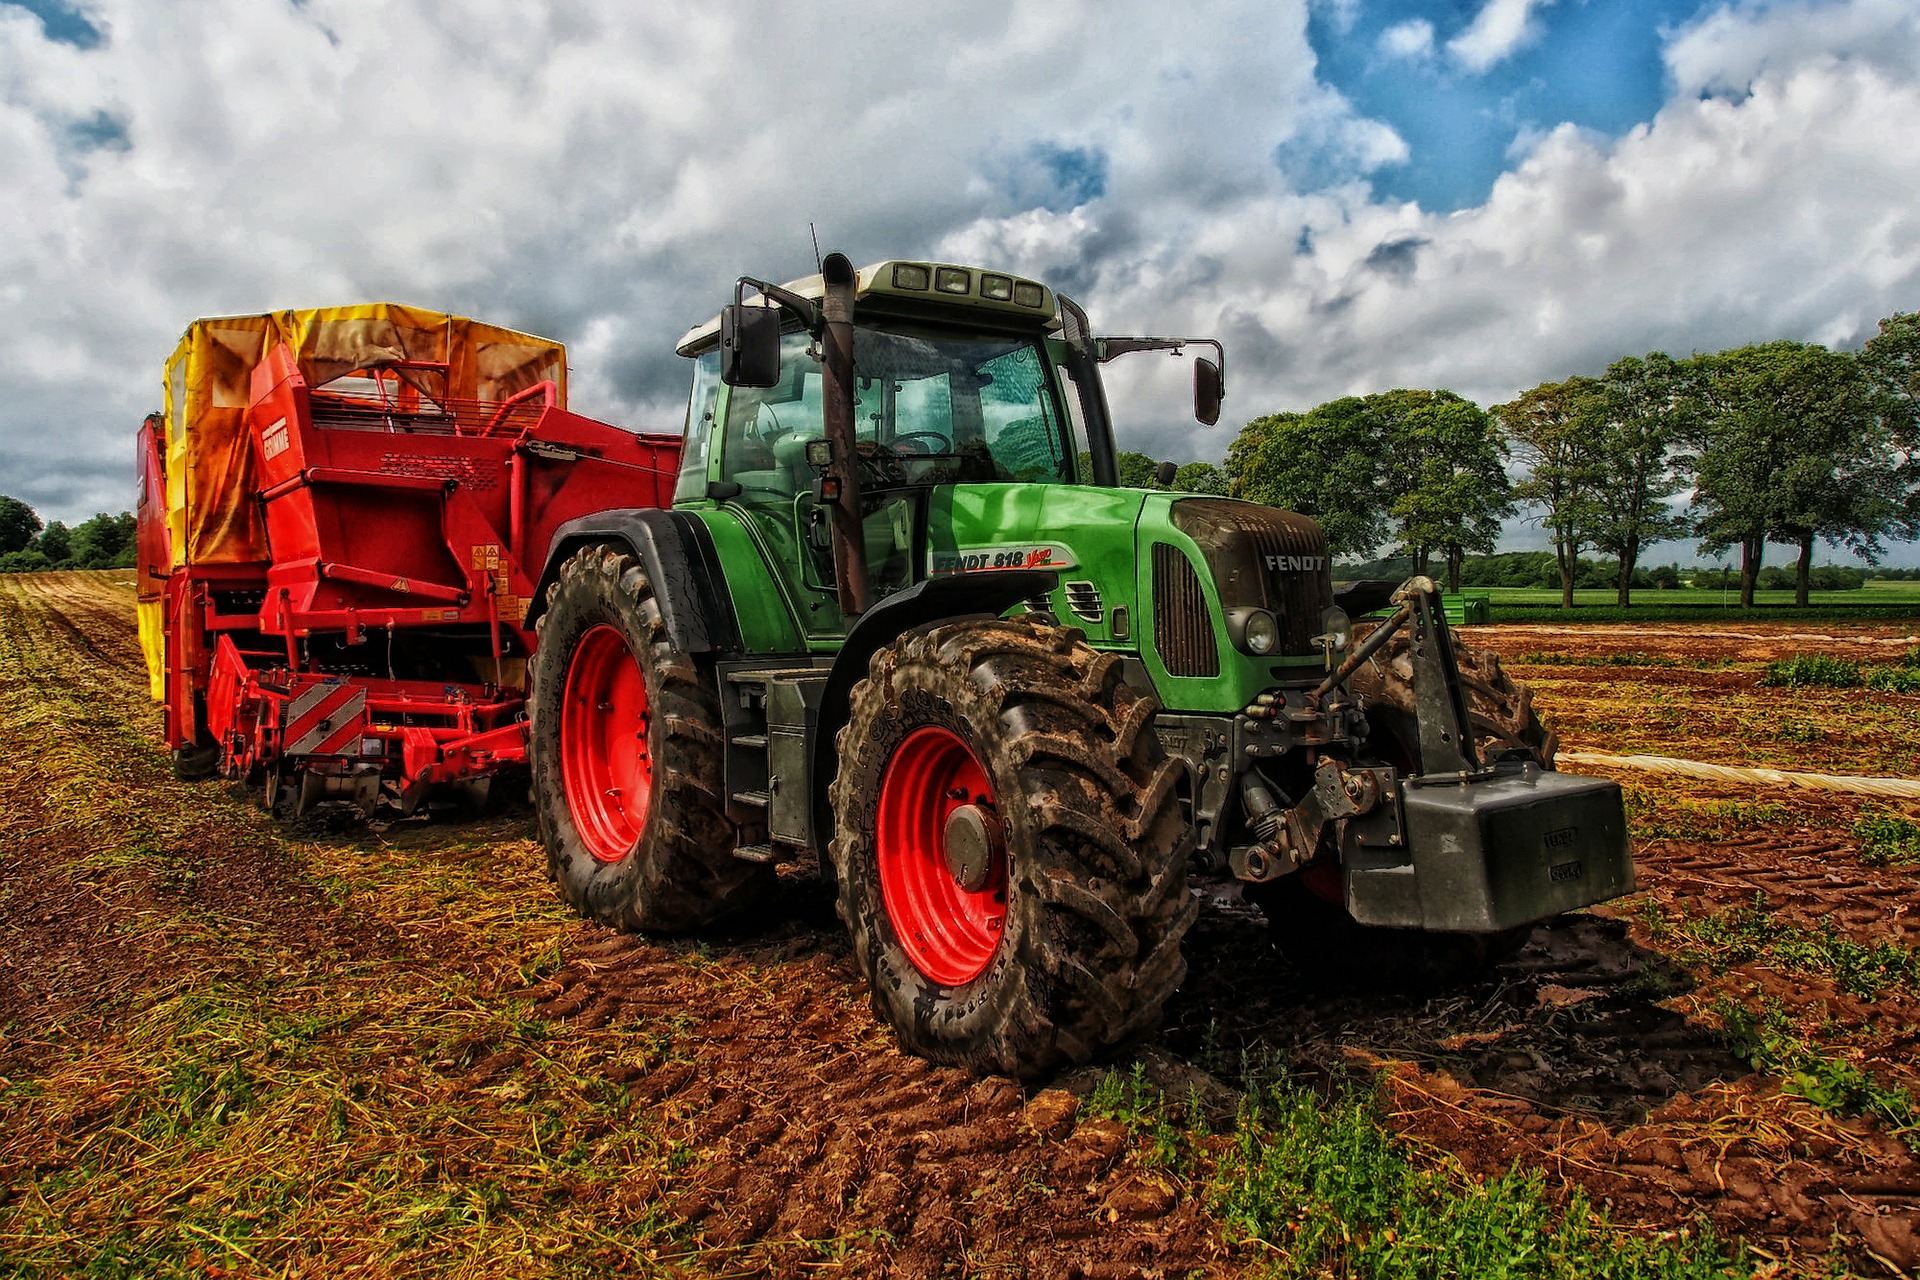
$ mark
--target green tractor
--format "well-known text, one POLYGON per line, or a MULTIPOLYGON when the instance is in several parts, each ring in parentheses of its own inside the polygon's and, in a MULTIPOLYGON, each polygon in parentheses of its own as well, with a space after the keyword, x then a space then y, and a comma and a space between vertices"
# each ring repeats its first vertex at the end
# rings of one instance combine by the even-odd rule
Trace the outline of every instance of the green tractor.
POLYGON ((1206 883, 1260 903, 1295 964, 1345 976, 1384 968, 1409 978, 1503 955, 1535 922, 1630 891, 1633 877, 1618 786, 1552 771, 1553 742, 1496 662, 1453 641, 1432 582, 1336 584, 1314 520, 1246 502, 1119 487, 1101 364, 1129 352, 1211 347, 1195 364, 1195 416, 1216 422, 1224 383, 1217 341, 1094 337, 1082 308, 1037 282, 968 266, 892 260, 860 270, 834 253, 817 276, 784 286, 742 277, 730 305, 678 346, 694 367, 679 480, 671 509, 608 510, 561 528, 536 591, 530 751, 540 830, 560 894, 583 914, 623 929, 687 932, 759 901, 795 874, 828 877, 879 1014, 912 1052, 979 1070, 1038 1076, 1151 1030, 1187 971, 1181 948, 1206 883), (1349 618, 1391 606, 1391 616, 1359 637, 1349 618))

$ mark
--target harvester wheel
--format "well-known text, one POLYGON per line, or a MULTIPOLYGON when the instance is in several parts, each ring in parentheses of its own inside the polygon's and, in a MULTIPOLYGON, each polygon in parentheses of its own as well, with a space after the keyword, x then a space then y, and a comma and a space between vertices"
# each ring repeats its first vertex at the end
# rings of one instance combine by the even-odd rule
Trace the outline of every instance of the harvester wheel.
POLYGON ((1186 971, 1180 945, 1197 909, 1186 885, 1191 833, 1179 804, 1179 768, 1165 758, 1152 727, 1157 703, 1124 683, 1118 658, 1094 652, 1076 631, 1020 620, 975 619, 913 631, 874 655, 838 739, 839 766, 831 788, 838 901, 877 1013, 912 1051, 937 1061, 1030 1078, 1149 1031, 1186 971))
MULTIPOLYGON (((1430 989, 1465 981, 1517 954, 1532 934, 1531 925, 1490 935, 1447 934, 1360 925, 1344 910, 1342 877, 1338 865, 1315 863, 1284 879, 1248 888, 1247 895, 1270 917, 1275 944, 1293 965, 1318 981, 1372 988, 1430 989)), ((1558 737, 1541 723, 1532 706, 1532 691, 1506 674, 1496 654, 1471 648, 1454 636, 1454 647, 1469 714, 1483 760, 1523 757, 1551 770, 1558 737)), ((1371 727, 1367 754, 1406 773, 1418 772, 1418 737, 1409 634, 1403 630, 1349 680, 1348 689, 1362 701, 1371 727)))
POLYGON ((198 781, 213 777, 219 770, 222 749, 217 745, 196 745, 172 749, 171 764, 175 778, 184 781, 198 781))
POLYGON ((717 688, 705 660, 674 649, 648 579, 633 555, 599 543, 568 558, 548 594, 530 674, 531 783, 551 875, 562 898, 582 914, 622 929, 669 932, 692 929, 751 903, 772 882, 772 869, 733 857, 737 837, 723 798, 722 732, 717 688))

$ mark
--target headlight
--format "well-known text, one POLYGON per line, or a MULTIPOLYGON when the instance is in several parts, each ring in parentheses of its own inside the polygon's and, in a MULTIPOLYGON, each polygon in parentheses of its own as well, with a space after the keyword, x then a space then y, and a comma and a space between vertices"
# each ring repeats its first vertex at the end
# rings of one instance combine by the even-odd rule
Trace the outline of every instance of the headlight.
POLYGON ((1247 650, 1253 654, 1263 656, 1273 652, 1278 645, 1279 631, 1277 618, 1269 611, 1256 609, 1248 612, 1244 625, 1243 638, 1247 650))
POLYGON ((1352 625, 1350 617, 1343 609, 1336 605, 1328 607, 1323 613, 1321 622, 1323 635, 1329 639, 1331 648, 1336 651, 1345 650, 1350 644, 1352 637, 1352 625))

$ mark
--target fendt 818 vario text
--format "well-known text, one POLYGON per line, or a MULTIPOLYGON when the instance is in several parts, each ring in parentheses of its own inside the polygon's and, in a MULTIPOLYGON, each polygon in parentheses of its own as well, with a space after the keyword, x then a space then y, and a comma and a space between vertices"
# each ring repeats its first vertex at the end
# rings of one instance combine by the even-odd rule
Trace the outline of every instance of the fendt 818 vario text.
MULTIPOLYGON (((1181 949, 1204 881, 1235 885, 1273 917, 1275 941, 1298 966, 1336 974, 1386 968, 1410 981, 1506 955, 1537 921, 1629 891, 1632 871, 1618 786, 1553 771, 1553 741, 1496 661, 1454 641, 1432 582, 1336 584, 1314 520, 1246 502, 1119 487, 1101 365, 1130 352, 1211 347, 1194 365, 1196 417, 1218 419, 1224 361, 1212 340, 1094 337, 1080 307, 1035 281, 964 266, 894 260, 859 270, 834 253, 817 276, 783 286, 742 277, 730 305, 680 343, 694 373, 684 438, 633 435, 565 412, 558 347, 442 316, 436 355, 388 339, 395 307, 250 319, 242 431, 206 429, 207 399, 174 394, 147 451, 153 507, 173 513, 171 545, 152 535, 143 618, 176 752, 293 798, 407 806, 525 757, 552 876, 581 913, 625 929, 686 932, 754 903, 788 875, 828 877, 878 1011, 914 1052, 987 1070, 1039 1075, 1149 1030, 1186 971, 1181 949), (196 561, 194 483, 258 535, 243 565, 196 561), (462 345, 481 333, 545 359, 488 363, 462 345), (364 312, 377 318, 338 330, 315 357, 309 329, 364 312)), ((183 346, 186 385, 200 386, 193 355, 204 321, 183 346)))

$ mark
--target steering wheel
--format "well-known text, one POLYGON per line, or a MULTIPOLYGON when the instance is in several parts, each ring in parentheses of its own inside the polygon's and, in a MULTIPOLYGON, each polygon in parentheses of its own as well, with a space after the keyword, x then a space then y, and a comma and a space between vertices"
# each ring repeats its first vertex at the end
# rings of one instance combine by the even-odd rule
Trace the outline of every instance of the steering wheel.
POLYGON ((855 458, 860 469, 862 485, 883 488, 899 487, 907 483, 903 456, 872 440, 858 440, 855 445, 855 458))
POLYGON ((928 441, 933 443, 933 447, 925 448, 913 448, 912 453, 922 455, 944 453, 952 451, 952 442, 945 436, 933 431, 912 431, 894 435, 891 443, 897 453, 902 442, 915 441, 928 441))

